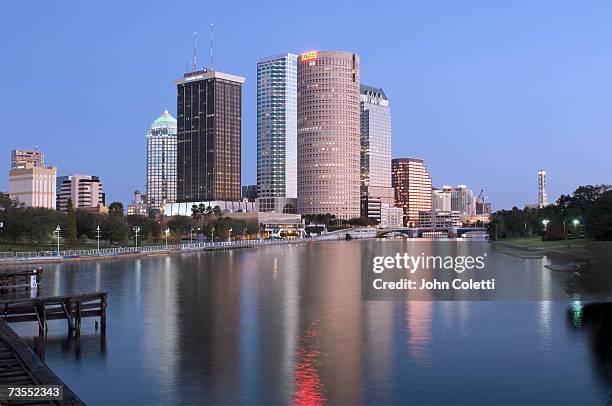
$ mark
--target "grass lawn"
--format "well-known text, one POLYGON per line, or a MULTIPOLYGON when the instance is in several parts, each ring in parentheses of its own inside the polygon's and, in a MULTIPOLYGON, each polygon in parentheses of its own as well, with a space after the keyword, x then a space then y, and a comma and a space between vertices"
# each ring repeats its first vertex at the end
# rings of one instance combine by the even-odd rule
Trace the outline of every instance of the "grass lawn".
POLYGON ((526 239, 524 238, 514 238, 500 239, 497 241, 520 247, 536 248, 547 249, 561 249, 566 248, 568 244, 572 247, 581 247, 585 245, 592 240, 588 239, 569 239, 567 242, 563 240, 553 241, 542 241, 540 237, 530 237, 526 239))

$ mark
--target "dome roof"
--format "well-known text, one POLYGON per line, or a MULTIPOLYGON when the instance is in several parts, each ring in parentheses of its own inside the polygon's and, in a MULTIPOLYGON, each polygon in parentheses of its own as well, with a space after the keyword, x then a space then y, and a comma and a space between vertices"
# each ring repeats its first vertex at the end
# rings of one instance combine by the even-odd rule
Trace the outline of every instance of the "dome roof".
POLYGON ((177 121, 166 109, 163 114, 158 117, 154 122, 154 125, 158 125, 168 123, 176 123, 177 121))

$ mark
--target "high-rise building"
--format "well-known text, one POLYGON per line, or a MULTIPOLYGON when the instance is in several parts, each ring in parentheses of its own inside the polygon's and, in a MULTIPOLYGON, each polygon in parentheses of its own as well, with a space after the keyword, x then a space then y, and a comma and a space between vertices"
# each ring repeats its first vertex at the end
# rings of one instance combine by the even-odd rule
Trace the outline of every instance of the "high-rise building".
POLYGON ((445 186, 444 190, 449 190, 451 194, 451 210, 459 212, 462 217, 472 216, 472 215, 476 214, 476 198, 472 190, 468 189, 466 185, 456 185, 458 186, 446 188, 445 186))
POLYGON ((9 194, 10 198, 31 207, 41 207, 51 209, 56 209, 56 182, 57 168, 40 166, 30 162, 20 162, 18 165, 9 171, 9 194))
POLYGON ((147 196, 141 194, 140 190, 135 190, 133 199, 131 204, 128 204, 127 209, 127 215, 129 216, 133 215, 140 216, 147 216, 149 207, 146 203, 147 196))
POLYGON ((277 206, 286 204, 287 199, 292 199, 295 207, 297 195, 297 55, 288 53, 264 58, 257 63, 257 184, 258 206, 260 211, 278 211, 277 206))
POLYGON ((166 203, 176 202, 177 175, 177 120, 169 114, 167 110, 154 121, 147 133, 147 158, 146 191, 146 202, 149 207, 156 210, 162 211, 166 203))
POLYGON ((404 209, 404 225, 414 227, 418 225, 419 217, 419 212, 423 211, 427 212, 431 211, 432 199, 432 180, 423 159, 411 158, 397 158, 392 160, 392 185, 395 190, 395 205, 404 209))
POLYGON ((81 209, 93 211, 104 212, 103 208, 105 204, 105 194, 103 191, 103 186, 98 176, 80 175, 70 175, 60 186, 60 191, 57 197, 57 209, 61 211, 66 211, 68 206, 68 200, 71 200, 74 209, 81 209))
POLYGON ((388 99, 383 90, 364 85, 360 85, 360 128, 361 150, 361 216, 381 221, 379 212, 375 207, 384 206, 390 207, 394 205, 394 193, 391 183, 391 117, 388 99))
POLYGON ((444 186, 443 189, 438 189, 434 188, 432 191, 432 211, 451 211, 451 191, 449 186, 444 186))
POLYGON ((26 167, 26 164, 31 164, 36 167, 44 167, 44 154, 36 148, 34 149, 15 149, 11 151, 11 169, 24 168, 26 167))
POLYGON ((188 73, 176 81, 177 87, 177 202, 200 202, 217 200, 226 201, 239 201, 241 194, 241 107, 242 84, 245 78, 211 70, 204 69, 188 73))
POLYGON ((538 207, 542 208, 548 205, 548 201, 546 189, 546 171, 541 168, 538 172, 538 207))
POLYGON ((298 172, 298 213, 303 214, 331 214, 343 219, 360 217, 360 97, 359 56, 355 53, 336 51, 311 51, 301 54, 298 63, 297 106, 298 172))
POLYGON ((246 199, 253 202, 257 199, 258 195, 258 186, 256 185, 244 185, 243 187, 242 185, 242 190, 241 195, 242 199, 246 199))

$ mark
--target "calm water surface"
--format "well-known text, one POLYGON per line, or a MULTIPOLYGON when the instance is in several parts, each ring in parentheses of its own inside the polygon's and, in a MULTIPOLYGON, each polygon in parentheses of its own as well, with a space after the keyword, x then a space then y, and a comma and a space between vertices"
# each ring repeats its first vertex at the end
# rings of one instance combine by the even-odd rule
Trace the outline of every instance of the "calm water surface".
MULTIPOLYGON (((46 350, 46 362, 87 404, 177 404, 396 403, 407 404, 492 403, 605 404, 610 398, 612 383, 611 335, 608 330, 612 312, 606 305, 572 311, 570 302, 480 302, 362 301, 360 288, 363 241, 313 243, 233 251, 199 253, 46 266, 41 292, 48 296, 101 290, 109 292, 108 327, 105 341, 94 328, 94 319, 85 319, 80 340, 68 339, 66 321, 51 321, 46 350)), ((498 267, 517 276, 517 289, 527 286, 547 288, 553 281, 540 260, 525 260, 491 252, 498 267)), ((35 325, 13 325, 23 337, 36 334, 35 325)))

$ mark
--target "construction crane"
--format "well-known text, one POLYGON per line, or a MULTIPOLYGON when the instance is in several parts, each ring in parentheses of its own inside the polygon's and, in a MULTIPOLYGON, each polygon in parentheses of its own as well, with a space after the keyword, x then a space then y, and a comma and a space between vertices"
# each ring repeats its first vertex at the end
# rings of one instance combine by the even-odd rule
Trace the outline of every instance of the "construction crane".
POLYGON ((474 213, 474 215, 478 215, 477 210, 479 202, 482 200, 482 204, 481 209, 482 213, 479 214, 484 214, 484 198, 483 200, 484 189, 481 189, 481 190, 475 202, 474 213))

